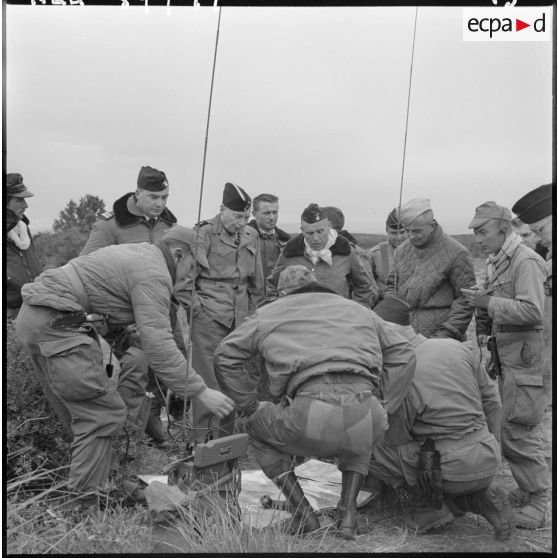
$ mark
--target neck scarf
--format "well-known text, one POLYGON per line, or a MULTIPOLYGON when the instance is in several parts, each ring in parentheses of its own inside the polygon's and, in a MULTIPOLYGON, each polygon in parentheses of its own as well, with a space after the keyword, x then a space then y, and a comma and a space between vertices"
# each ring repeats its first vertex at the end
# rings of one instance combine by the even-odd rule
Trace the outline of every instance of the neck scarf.
POLYGON ((306 253, 307 253, 311 260, 314 267, 320 259, 326 263, 331 266, 332 264, 332 255, 329 249, 335 242, 337 238, 338 234, 336 230, 331 229, 329 233, 329 237, 327 242, 325 246, 320 250, 313 250, 309 245, 306 240, 304 240, 306 253))
POLYGON ((21 220, 19 220, 15 227, 12 228, 7 234, 8 238, 13 241, 16 246, 21 250, 26 250, 29 248, 31 240, 29 236, 27 227, 25 223, 21 220))
POLYGON ((487 278, 489 282, 493 282, 503 273, 507 270, 510 264, 513 254, 522 241, 521 237, 517 233, 512 232, 505 241, 499 251, 493 254, 489 254, 487 261, 487 278))
POLYGON ((260 237, 265 240, 270 240, 274 239, 276 235, 275 233, 275 229, 272 230, 274 231, 268 232, 264 232, 264 231, 260 229, 260 237))

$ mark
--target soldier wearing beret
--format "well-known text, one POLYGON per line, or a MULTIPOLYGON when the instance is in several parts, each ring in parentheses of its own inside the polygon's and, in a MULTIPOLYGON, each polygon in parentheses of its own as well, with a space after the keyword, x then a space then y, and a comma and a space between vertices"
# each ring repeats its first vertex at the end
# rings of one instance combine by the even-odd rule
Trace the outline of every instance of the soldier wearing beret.
MULTIPOLYGON (((176 218, 166 206, 169 193, 169 184, 165 173, 149 166, 142 166, 138 174, 136 191, 126 194, 114 202, 113 210, 103 213, 95 224, 86 243, 79 254, 86 255, 100 248, 112 245, 145 242, 153 243, 161 239, 166 232, 176 224, 176 218)), ((146 432, 154 445, 160 449, 165 449, 169 447, 160 419, 161 408, 164 404, 164 397, 157 385, 152 371, 147 369, 147 362, 133 324, 123 338, 115 341, 116 353, 122 368, 118 380, 120 390, 128 392, 138 385, 137 378, 143 378, 147 380, 146 390, 154 395, 148 406, 148 416, 146 422, 146 432)), ((127 401, 134 401, 129 413, 143 423, 146 408, 144 391, 133 398, 127 397, 127 401)), ((182 331, 178 325, 177 338, 182 335, 182 331)))
POLYGON ((545 369, 549 385, 547 410, 542 420, 545 445, 545 455, 550 470, 553 455, 552 432, 552 383, 554 374, 552 354, 553 332, 553 273, 552 256, 553 252, 552 225, 553 192, 556 187, 552 184, 545 184, 529 192, 514 204, 512 210, 522 222, 527 224, 546 252, 543 257, 546 261, 546 278, 544 284, 545 299, 544 314, 544 334, 546 351, 545 356, 545 369))
POLYGON ((397 217, 397 210, 395 207, 388 215, 385 228, 388 239, 372 247, 367 254, 367 256, 371 264, 372 272, 379 288, 379 296, 381 300, 384 295, 386 281, 393 262, 393 256, 396 248, 406 240, 407 234, 404 227, 399 221, 397 217))
POLYGON ((29 221, 24 213, 28 206, 26 198, 32 197, 33 193, 28 190, 23 182, 22 174, 17 173, 8 173, 5 178, 5 192, 6 196, 5 217, 5 224, 6 240, 5 244, 6 256, 6 293, 7 317, 11 318, 16 316, 22 303, 21 288, 25 283, 32 282, 41 272, 43 267, 36 254, 29 226, 29 221))
POLYGON ((302 265, 310 269, 315 273, 317 280, 346 298, 350 298, 368 307, 372 307, 377 303, 378 290, 368 265, 350 242, 331 227, 327 213, 324 208, 312 203, 301 214, 301 233, 286 243, 271 275, 267 278, 268 298, 272 298, 276 295, 278 278, 284 268, 294 265, 302 265))
POLYGON ((471 253, 461 244, 446 234, 435 219, 428 198, 415 198, 402 205, 398 217, 408 235, 408 239, 395 250, 394 259, 386 284, 385 297, 392 296, 405 300, 411 308, 411 324, 416 332, 428 337, 449 337, 462 341, 466 340, 466 332, 474 311, 460 289, 474 285, 475 275, 471 253))
MULTIPOLYGON (((197 239, 197 266, 189 285, 190 290, 187 298, 181 297, 180 301, 192 315, 191 329, 193 366, 209 387, 218 388, 213 368, 213 356, 218 343, 255 310, 258 303, 263 297, 263 275, 258 234, 254 228, 247 226, 252 204, 250 196, 238 185, 229 182, 225 184, 220 212, 211 220, 200 222, 196 227, 197 239)), ((193 402, 195 442, 203 442, 218 424, 210 423, 211 417, 204 405, 193 402)), ((231 432, 234 418, 230 416, 222 428, 231 432)))
POLYGON ((342 489, 336 516, 337 533, 343 538, 354 539, 357 527, 356 499, 373 449, 381 440, 387 427, 386 415, 399 407, 411 382, 416 363, 412 347, 402 336, 383 326, 383 322, 369 309, 334 293, 329 287, 317 283, 314 273, 304 264, 285 267, 278 280, 279 299, 261 307, 222 341, 215 353, 215 371, 224 392, 234 400, 241 414, 247 417, 246 428, 255 456, 263 471, 282 491, 293 514, 292 528, 306 532, 317 530, 321 525, 298 482, 294 469, 296 456, 337 457, 338 466, 342 473, 342 489), (261 355, 265 361, 270 380, 270 391, 281 401, 277 404, 259 401, 245 365, 253 355, 261 355))
POLYGON ((515 525, 524 528, 540 528, 544 522, 550 479, 543 448, 541 420, 545 412, 548 380, 544 371, 544 340, 543 331, 545 266, 542 258, 524 244, 519 236, 512 231, 510 210, 490 200, 477 207, 474 218, 469 226, 473 231, 482 251, 488 256, 485 280, 480 288, 462 290, 477 312, 477 333, 481 336, 492 335, 495 339, 501 369, 500 389, 503 411, 501 434, 502 452, 520 489, 528 494, 528 502, 515 512, 515 525))

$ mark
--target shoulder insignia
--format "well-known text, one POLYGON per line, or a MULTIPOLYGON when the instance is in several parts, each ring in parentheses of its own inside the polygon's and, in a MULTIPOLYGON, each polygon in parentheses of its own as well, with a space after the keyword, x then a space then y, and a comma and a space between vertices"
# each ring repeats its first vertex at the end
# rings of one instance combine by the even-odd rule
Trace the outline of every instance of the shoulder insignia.
POLYGON ((107 220, 113 217, 114 217, 114 211, 105 211, 100 214, 100 216, 103 218, 107 220))

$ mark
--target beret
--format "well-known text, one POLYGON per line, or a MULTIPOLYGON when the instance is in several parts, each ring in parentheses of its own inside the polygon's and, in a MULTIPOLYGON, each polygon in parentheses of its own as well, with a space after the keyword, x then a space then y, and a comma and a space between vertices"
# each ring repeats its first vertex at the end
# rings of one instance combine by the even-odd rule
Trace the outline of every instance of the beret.
POLYGON ((487 201, 476 208, 474 217, 468 227, 470 229, 474 229, 493 219, 503 219, 511 222, 512 218, 511 212, 506 207, 499 205, 492 201, 487 201))

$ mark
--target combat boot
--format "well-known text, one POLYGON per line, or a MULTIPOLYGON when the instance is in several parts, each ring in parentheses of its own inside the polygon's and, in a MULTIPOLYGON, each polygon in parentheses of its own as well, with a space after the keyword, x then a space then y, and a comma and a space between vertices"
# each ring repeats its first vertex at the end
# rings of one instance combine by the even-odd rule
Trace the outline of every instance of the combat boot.
POLYGON ((336 521, 337 532, 338 536, 347 539, 355 539, 356 531, 358 522, 357 517, 356 500, 363 478, 362 474, 352 471, 342 471, 342 490, 340 499, 337 506, 336 521))
POLYGON ((467 512, 478 514, 485 518, 493 527, 496 540, 508 540, 511 534, 513 528, 512 511, 508 500, 503 490, 496 486, 491 486, 485 489, 469 494, 458 496, 453 500, 457 508, 467 512))
POLYGON ((441 509, 437 509, 431 506, 424 501, 418 491, 402 485, 395 488, 399 501, 400 506, 407 529, 414 530, 419 534, 423 534, 433 529, 438 528, 452 521, 454 517, 450 510, 444 502, 441 509))
POLYGON ((518 528, 531 529, 535 529, 543 527, 545 522, 545 515, 547 504, 547 492, 545 490, 533 493, 529 493, 529 500, 527 504, 519 508, 514 514, 515 523, 518 528))
POLYGON ((306 498, 294 472, 291 470, 272 479, 275 485, 279 487, 281 491, 286 498, 288 507, 293 515, 292 521, 289 530, 292 533, 308 533, 316 530, 320 528, 320 522, 317 515, 306 498))

